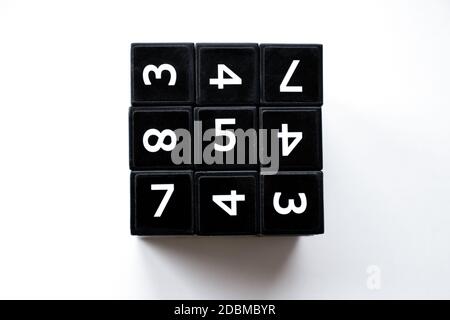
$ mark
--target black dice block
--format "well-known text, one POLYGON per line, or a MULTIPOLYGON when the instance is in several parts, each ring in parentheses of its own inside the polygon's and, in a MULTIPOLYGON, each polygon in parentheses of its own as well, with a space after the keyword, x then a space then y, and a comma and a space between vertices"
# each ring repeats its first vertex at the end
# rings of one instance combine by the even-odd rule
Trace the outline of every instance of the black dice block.
POLYGON ((266 104, 301 105, 322 105, 323 101, 322 91, 323 86, 322 81, 322 45, 314 44, 309 45, 267 44, 260 45, 261 53, 261 103, 266 104))
POLYGON ((211 170, 254 169, 258 169, 257 138, 257 118, 256 107, 197 107, 194 111, 194 118, 197 124, 198 132, 203 136, 202 143, 195 149, 197 155, 202 156, 195 164, 195 169, 211 170), (230 151, 222 151, 218 148, 226 148, 230 151), (232 138, 226 136, 231 134, 232 138), (204 158, 208 155, 209 159, 204 158))
MULTIPOLYGON (((273 159, 279 158, 279 168, 283 169, 302 170, 322 170, 322 140, 321 117, 321 108, 299 108, 263 107, 259 109, 260 128, 267 129, 267 143, 260 144, 261 148, 260 153, 264 155, 272 155, 273 159), (278 140, 278 157, 275 156, 274 150, 272 150, 272 141, 278 140), (278 130, 277 134, 274 138, 271 134, 271 130, 278 130)), ((261 160, 264 167, 271 166, 264 161, 266 160, 261 160)))
POLYGON ((192 171, 149 171, 147 172, 131 172, 131 234, 136 235, 163 235, 194 234, 193 195, 193 176, 192 171))
POLYGON ((197 74, 196 72, 197 94, 197 104, 202 105, 250 105, 258 103, 259 99, 259 48, 257 44, 197 44, 196 50, 197 74))
POLYGON ((193 103, 195 99, 194 54, 194 44, 190 43, 153 43, 149 44, 141 43, 137 43, 131 45, 131 95, 132 105, 172 105, 176 104, 189 105, 193 103))
POLYGON ((196 207, 197 229, 198 234, 203 235, 253 235, 257 233, 259 228, 258 213, 258 175, 256 171, 238 171, 234 172, 198 172, 195 174, 196 192, 196 207))
POLYGON ((192 168, 192 109, 188 107, 131 107, 129 112, 130 148, 130 169, 135 170, 158 169, 171 169, 192 168), (176 153, 175 162, 172 153, 176 153))
POLYGON ((276 234, 281 235, 285 234, 300 235, 322 234, 324 232, 323 213, 323 183, 322 172, 317 171, 313 172, 280 172, 275 175, 263 175, 260 177, 261 181, 261 192, 262 234, 276 234))

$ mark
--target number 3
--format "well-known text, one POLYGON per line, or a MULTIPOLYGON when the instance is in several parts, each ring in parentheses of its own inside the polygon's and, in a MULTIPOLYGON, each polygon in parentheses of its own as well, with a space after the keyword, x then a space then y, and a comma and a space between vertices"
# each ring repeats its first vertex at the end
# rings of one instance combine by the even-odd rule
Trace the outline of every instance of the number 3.
POLYGON ((162 73, 164 71, 168 71, 170 74, 170 79, 168 85, 169 86, 174 86, 176 82, 177 78, 177 75, 176 70, 172 65, 168 64, 162 64, 158 67, 154 66, 156 65, 148 64, 143 70, 143 75, 142 73, 144 84, 147 85, 151 85, 150 79, 149 78, 149 74, 150 72, 154 72, 156 80, 157 79, 161 79, 162 73))
POLYGON ((290 213, 291 212, 298 214, 304 213, 307 207, 307 201, 305 193, 298 193, 298 194, 300 198, 301 204, 299 207, 295 206, 294 200, 293 199, 289 199, 287 207, 283 208, 280 205, 279 201, 282 193, 280 192, 275 192, 273 199, 273 204, 274 208, 278 213, 282 215, 286 215, 290 213))

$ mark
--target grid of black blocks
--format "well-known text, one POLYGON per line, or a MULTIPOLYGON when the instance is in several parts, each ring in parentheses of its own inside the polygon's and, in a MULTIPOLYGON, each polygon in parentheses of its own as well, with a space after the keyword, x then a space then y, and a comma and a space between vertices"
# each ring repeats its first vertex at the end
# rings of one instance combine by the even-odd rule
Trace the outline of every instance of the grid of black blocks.
POLYGON ((131 174, 131 234, 136 235, 304 235, 320 234, 324 232, 323 206, 322 142, 321 106, 323 102, 322 73, 322 45, 316 44, 194 43, 136 43, 131 45, 131 106, 129 110, 129 154, 131 174))

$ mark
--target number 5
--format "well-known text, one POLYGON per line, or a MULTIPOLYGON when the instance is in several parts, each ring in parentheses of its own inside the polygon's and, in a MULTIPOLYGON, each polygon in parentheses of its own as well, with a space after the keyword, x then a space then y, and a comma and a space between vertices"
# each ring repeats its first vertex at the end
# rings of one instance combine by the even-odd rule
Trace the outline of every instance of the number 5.
POLYGON ((174 184, 152 184, 151 186, 151 190, 165 190, 166 192, 159 206, 154 215, 154 217, 160 217, 162 214, 167 205, 170 198, 174 191, 174 184))
POLYGON ((226 124, 230 125, 234 125, 235 123, 235 119, 233 118, 228 118, 226 119, 215 119, 215 124, 216 136, 225 136, 229 138, 229 140, 228 144, 224 145, 223 146, 216 143, 214 145, 215 150, 223 152, 225 152, 229 151, 233 149, 236 143, 236 137, 232 131, 228 130, 222 130, 222 125, 226 124))

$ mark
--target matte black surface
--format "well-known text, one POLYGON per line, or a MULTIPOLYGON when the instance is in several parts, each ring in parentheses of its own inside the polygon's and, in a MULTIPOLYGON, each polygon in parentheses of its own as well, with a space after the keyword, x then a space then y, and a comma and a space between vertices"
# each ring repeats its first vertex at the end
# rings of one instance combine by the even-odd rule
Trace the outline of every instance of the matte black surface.
POLYGON ((323 92, 322 75, 322 45, 316 44, 298 45, 276 44, 261 44, 261 103, 265 104, 304 105, 322 105, 323 101, 322 90, 323 92), (288 83, 288 86, 302 86, 302 92, 280 92, 280 86, 294 60, 300 60, 288 83))
POLYGON ((135 235, 161 235, 194 234, 193 200, 193 176, 192 171, 150 171, 146 172, 131 172, 131 233, 135 235), (163 190, 152 190, 151 184, 174 184, 174 190, 165 208, 159 217, 154 216, 166 192, 163 190))
POLYGON ((201 43, 196 46, 192 43, 136 43, 131 45, 131 107, 129 111, 129 163, 131 170, 131 234, 147 236, 158 235, 311 235, 324 233, 322 155, 322 133, 321 106, 323 101, 322 56, 322 45, 314 44, 201 43), (231 152, 213 151, 213 155, 220 153, 224 163, 205 163, 204 153, 214 149, 214 142, 224 146, 230 141, 216 131, 216 119, 235 119, 235 124, 221 124, 221 130, 228 132, 256 130, 256 156, 249 156, 249 136, 245 137, 245 164, 237 164, 239 139, 231 152), (186 129, 192 137, 188 142, 177 136, 176 150, 187 145, 190 159, 186 164, 174 164, 171 150, 152 150, 152 146, 170 143, 171 139, 161 133, 166 130, 186 129), (274 141, 278 144, 279 170, 275 175, 263 175, 268 167, 274 169, 273 164, 260 164, 262 154, 273 160, 274 152, 271 148, 271 129, 275 130, 274 141), (269 130, 268 144, 260 143, 259 129, 269 130), (283 150, 288 150, 301 131, 302 138, 289 153, 283 155, 283 150), (209 141, 203 141, 203 132, 211 130, 209 141), (201 131, 201 137, 194 135, 194 122, 201 131), (145 132, 150 129, 156 129, 147 139, 143 141, 145 132), (233 154, 234 163, 226 161, 233 154), (236 206, 236 212, 230 207, 233 202, 236 206), (250 157, 257 162, 250 164, 250 157), (222 196, 222 202, 214 196, 222 196), (282 139, 283 132, 288 138, 282 139))
MULTIPOLYGON (((251 105, 259 102, 259 48, 257 44, 197 44, 196 51, 197 71, 196 75, 197 91, 197 104, 202 105, 251 105), (210 84, 210 79, 218 78, 218 64, 224 64, 243 80, 241 85, 224 85, 224 89, 219 89, 217 85, 210 84)), ((223 78, 229 78, 226 74, 223 78)))
MULTIPOLYGON (((235 119, 235 125, 225 125, 221 126, 221 130, 235 130, 239 129, 251 135, 249 129, 257 130, 257 118, 256 107, 230 107, 198 107, 194 109, 194 119, 201 122, 202 132, 202 136, 205 131, 211 129, 215 131, 215 119, 235 119)), ((208 164, 203 162, 202 164, 195 164, 195 169, 211 170, 258 169, 257 148, 257 132, 253 131, 256 139, 245 138, 245 141, 237 138, 236 143, 233 149, 227 153, 216 150, 212 151, 214 155, 221 156, 223 160, 223 164, 208 164), (245 148, 245 163, 241 164, 237 164, 237 153, 245 148), (226 154, 234 154, 234 164, 226 163, 227 159, 226 154), (252 157, 250 157, 250 143, 252 146, 252 157), (252 159, 253 164, 249 162, 252 159)), ((202 142, 202 154, 206 147, 209 155, 209 150, 215 148, 210 144, 216 142, 222 146, 230 142, 222 136, 217 137, 213 136, 211 141, 206 141, 202 142)))
POLYGON ((194 43, 153 43, 141 44, 137 43, 131 45, 131 95, 132 105, 147 105, 154 104, 161 105, 168 104, 172 105, 176 104, 187 105, 194 103, 195 97, 194 56, 194 43), (161 79, 156 79, 154 71, 149 73, 150 85, 146 85, 143 80, 143 74, 144 68, 148 65, 153 65, 158 67, 164 64, 168 64, 173 66, 176 71, 176 83, 172 86, 169 85, 170 75, 169 71, 162 71, 161 75, 161 79))
MULTIPOLYGON (((196 192, 196 210, 198 230, 198 234, 206 235, 256 234, 258 222, 257 215, 258 194, 257 190, 258 182, 258 175, 256 171, 241 171, 237 172, 195 172, 196 192), (230 215, 216 204, 212 199, 213 195, 230 195, 233 189, 239 195, 245 195, 245 201, 236 201, 237 215, 234 216, 230 215)), ((230 208, 230 201, 224 203, 230 208)))
MULTIPOLYGON (((302 132, 302 139, 287 156, 282 156, 282 140, 278 139, 279 145, 280 165, 280 169, 306 170, 322 170, 322 140, 321 117, 321 108, 293 108, 271 107, 263 107, 259 109, 259 124, 261 128, 268 129, 274 129, 281 130, 283 124, 287 124, 289 132, 302 132)), ((271 154, 270 143, 262 149, 264 154, 271 154)), ((289 139, 290 144, 293 139, 289 139)))
POLYGON ((323 217, 323 183, 322 172, 318 171, 314 172, 280 172, 276 175, 263 175, 260 177, 261 181, 261 199, 262 231, 263 234, 290 234, 299 235, 320 234, 324 232, 323 217), (302 213, 298 214, 293 212, 286 214, 280 214, 275 210, 273 202, 275 192, 281 192, 281 196, 279 201, 279 205, 284 208, 288 206, 289 200, 293 198, 295 206, 301 206, 299 193, 304 193, 307 200, 306 210, 302 213))
MULTIPOLYGON (((144 133, 149 129, 155 128, 161 132, 166 129, 174 130, 179 129, 183 129, 187 130, 192 134, 192 109, 188 107, 131 107, 129 112, 130 146, 130 168, 133 170, 158 169, 164 169, 169 168, 173 169, 192 168, 192 151, 191 154, 190 164, 174 164, 171 158, 171 152, 161 149, 156 152, 150 152, 144 147, 143 140, 144 133)), ((148 141, 153 145, 157 143, 157 136, 151 136, 148 141)), ((177 135, 177 143, 182 142, 182 138, 177 135)), ((170 139, 163 139, 166 144, 170 143, 170 139)))

